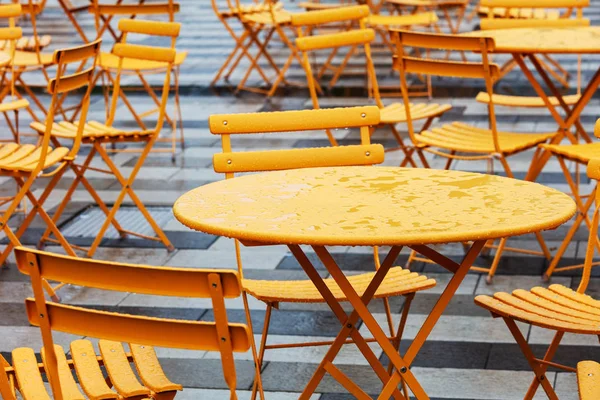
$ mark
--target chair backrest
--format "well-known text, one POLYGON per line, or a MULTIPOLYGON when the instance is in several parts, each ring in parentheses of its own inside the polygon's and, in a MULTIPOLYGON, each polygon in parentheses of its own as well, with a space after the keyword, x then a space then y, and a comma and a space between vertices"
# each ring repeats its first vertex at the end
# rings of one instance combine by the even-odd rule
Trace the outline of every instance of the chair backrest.
POLYGON ((9 63, 10 74, 11 96, 14 97, 15 93, 14 66, 12 61, 14 57, 16 49, 16 41, 22 37, 22 29, 16 26, 16 20, 22 13, 22 6, 19 4, 9 4, 5 5, 0 5, 0 19, 8 19, 8 27, 0 28, 0 41, 4 41, 8 42, 9 58, 11 60, 9 63))
POLYGON ((45 351, 44 368, 56 399, 57 395, 59 374, 52 333, 58 331, 77 335, 141 345, 220 352, 227 383, 233 396, 236 388, 235 366, 233 358, 233 352, 246 352, 250 347, 251 333, 246 325, 228 322, 224 299, 240 297, 242 288, 236 271, 217 269, 199 269, 158 267, 91 260, 65 256, 20 247, 15 249, 17 265, 21 272, 30 276, 34 297, 26 299, 26 308, 29 321, 32 325, 40 327, 45 351), (167 319, 100 311, 46 301, 42 284, 43 279, 105 290, 164 296, 212 299, 215 318, 212 322, 167 319))
POLYGON ((112 127, 116 114, 117 104, 120 97, 122 75, 124 71, 124 60, 154 63, 158 69, 164 69, 164 82, 162 87, 161 98, 159 103, 157 123, 154 129, 154 135, 156 139, 162 128, 166 113, 166 108, 171 84, 170 80, 176 55, 175 44, 180 32, 181 24, 173 22, 163 22, 134 19, 121 19, 117 25, 122 34, 122 40, 114 46, 112 52, 118 59, 118 67, 113 83, 111 103, 106 124, 112 127), (129 34, 143 35, 146 41, 148 36, 170 38, 170 47, 128 43, 129 34))
MULTIPOLYGON (((421 33, 392 29, 392 36, 396 45, 396 52, 392 67, 400 73, 400 81, 403 100, 406 107, 406 115, 409 134, 412 141, 416 144, 414 127, 411 114, 407 81, 407 74, 420 74, 434 76, 453 77, 465 79, 480 79, 485 81, 486 89, 492 99, 494 83, 500 78, 500 70, 499 66, 490 62, 489 53, 494 50, 495 44, 493 38, 477 37, 471 37, 456 35, 425 33, 421 33), (432 51, 438 51, 442 53, 467 51, 476 52, 481 55, 481 61, 471 62, 453 61, 447 57, 434 59, 430 57, 432 51), (420 50, 426 50, 428 57, 423 57, 424 52, 420 50), (411 53, 409 49, 419 50, 411 53)), ((490 101, 489 108, 489 123, 496 151, 500 151, 497 132, 494 104, 490 101)))
POLYGON ((480 6, 487 8, 487 17, 481 19, 480 25, 482 30, 536 27, 560 27, 589 26, 590 22, 588 18, 583 18, 583 8, 589 7, 589 0, 531 0, 526 2, 519 0, 481 0, 480 6), (560 18, 540 18, 535 16, 539 15, 543 15, 547 9, 566 9, 566 12, 560 15, 560 18), (570 18, 573 14, 573 10, 575 10, 575 18, 570 18))
POLYGON ((52 96, 45 123, 45 131, 41 141, 41 155, 37 166, 31 174, 37 175, 43 169, 51 140, 55 114, 69 94, 80 89, 85 89, 76 136, 68 157, 74 159, 78 152, 81 142, 90 102, 90 97, 93 86, 93 80, 98 56, 100 52, 101 40, 97 40, 84 45, 55 51, 53 57, 53 62, 56 66, 56 76, 48 81, 47 90, 52 96), (87 63, 91 60, 91 66, 81 71, 78 67, 76 72, 70 74, 67 69, 72 64, 79 66, 87 63))
POLYGON ((170 0, 165 0, 159 3, 148 3, 124 4, 119 1, 114 1, 107 3, 100 0, 91 0, 91 4, 88 11, 94 15, 97 38, 102 38, 104 34, 108 31, 116 42, 122 41, 123 33, 117 33, 111 24, 113 20, 123 18, 134 19, 138 16, 164 16, 166 21, 171 22, 175 22, 175 14, 180 11, 180 4, 170 0))
MULTIPOLYGON (((587 244, 581 282, 578 287, 577 292, 584 293, 588 287, 593 266, 593 260, 595 253, 596 245, 598 238, 598 230, 600 207, 600 191, 598 188, 598 184, 600 181, 600 158, 596 159, 591 159, 587 165, 587 174, 589 178, 596 181, 594 211, 587 244)), ((600 138, 600 119, 598 119, 595 124, 594 133, 597 138, 600 138)))

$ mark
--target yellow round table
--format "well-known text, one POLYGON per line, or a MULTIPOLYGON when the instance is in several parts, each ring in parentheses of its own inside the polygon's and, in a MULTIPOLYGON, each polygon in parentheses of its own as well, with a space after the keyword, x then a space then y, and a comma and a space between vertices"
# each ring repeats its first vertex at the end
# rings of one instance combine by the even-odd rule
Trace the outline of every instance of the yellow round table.
POLYGON ((570 197, 558 191, 538 184, 488 175, 467 172, 377 167, 345 167, 295 170, 245 176, 206 185, 188 192, 175 202, 174 211, 176 218, 190 228, 212 234, 256 242, 290 244, 370 246, 377 245, 410 245, 494 239, 554 228, 569 219, 575 211, 575 206, 570 197))
MULTIPOLYGON (((252 244, 286 244, 328 304, 341 323, 341 331, 299 398, 308 400, 327 371, 356 396, 363 393, 356 383, 337 373, 332 364, 343 342, 350 336, 364 340, 353 326, 359 316, 396 369, 391 375, 379 376, 383 383, 382 396, 387 399, 403 380, 418 400, 430 398, 410 370, 410 366, 488 239, 492 239, 554 228, 568 220, 575 213, 575 203, 569 196, 558 191, 535 183, 482 174, 454 171, 376 167, 342 167, 305 169, 255 174, 213 183, 195 189, 181 196, 174 205, 174 214, 179 221, 190 228, 212 234, 230 237, 252 244), (405 354, 401 357, 367 306, 404 245, 427 257, 454 274, 405 354), (371 295, 357 293, 326 248, 332 245, 390 245, 391 249, 369 285, 371 295), (345 312, 300 246, 310 244, 354 309, 350 315, 345 312), (474 241, 461 263, 454 262, 427 245, 436 243, 474 241)), ((384 368, 366 344, 357 347, 375 370, 384 368)))

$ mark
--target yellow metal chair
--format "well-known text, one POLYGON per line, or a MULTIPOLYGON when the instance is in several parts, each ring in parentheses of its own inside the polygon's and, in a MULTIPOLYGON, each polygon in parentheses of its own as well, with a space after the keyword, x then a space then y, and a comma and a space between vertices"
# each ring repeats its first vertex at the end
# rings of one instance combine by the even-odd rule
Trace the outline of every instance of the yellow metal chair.
POLYGON ((222 78, 228 82, 231 75, 238 67, 243 59, 247 59, 256 70, 266 85, 272 85, 272 81, 266 74, 261 66, 255 63, 256 58, 250 54, 250 48, 255 41, 255 38, 251 36, 251 31, 244 29, 242 33, 238 34, 230 22, 232 20, 236 20, 241 23, 243 16, 247 14, 260 13, 268 13, 274 8, 276 12, 281 10, 283 4, 278 2, 274 5, 270 3, 258 2, 247 4, 242 4, 238 1, 230 0, 227 1, 227 7, 223 7, 221 3, 217 0, 211 0, 212 7, 215 14, 235 43, 234 47, 217 72, 210 85, 212 87, 216 85, 222 78))
MULTIPOLYGON (((121 87, 120 97, 142 130, 148 129, 144 117, 158 114, 161 110, 161 103, 159 97, 148 80, 149 75, 163 75, 168 65, 166 63, 124 58, 120 67, 120 58, 112 52, 102 52, 99 61, 100 70, 96 79, 101 79, 105 93, 105 102, 107 113, 110 109, 109 97, 110 87, 114 82, 114 76, 118 73, 135 76, 139 79, 145 91, 155 104, 155 108, 141 113, 136 110, 131 100, 125 95, 125 88, 121 87)), ((89 10, 94 16, 97 34, 97 38, 102 38, 107 31, 116 42, 122 42, 124 33, 114 29, 111 23, 123 17, 133 19, 138 16, 144 18, 162 17, 170 22, 175 22, 175 14, 180 11, 180 5, 172 0, 168 0, 162 3, 136 4, 123 4, 119 2, 105 3, 98 0, 93 0, 89 10)), ((156 142, 170 143, 170 148, 153 148, 151 152, 170 152, 174 160, 178 144, 183 150, 184 144, 184 132, 181 112, 179 88, 180 68, 189 53, 185 51, 177 51, 175 60, 172 66, 173 82, 174 113, 171 117, 166 110, 164 115, 166 122, 172 128, 171 137, 159 137, 156 142)), ((134 151, 136 149, 114 150, 115 151, 134 151)), ((171 48, 175 49, 175 41, 171 41, 171 48)))
POLYGON ((580 400, 594 400, 600 398, 600 364, 593 361, 583 361, 578 363, 577 368, 577 377, 580 400))
POLYGON ((36 348, 19 348, 12 350, 12 366, 0 355, 0 393, 3 400, 98 399, 140 399, 171 400, 183 389, 181 385, 171 382, 162 369, 153 346, 203 351, 216 351, 220 352, 224 378, 230 392, 230 399, 236 399, 236 374, 233 353, 247 351, 254 346, 252 334, 247 325, 228 322, 224 299, 239 297, 242 289, 236 272, 231 270, 175 268, 157 267, 81 259, 22 248, 16 248, 15 253, 19 270, 30 277, 35 298, 27 298, 25 302, 29 323, 40 328, 44 347, 40 351, 43 363, 38 363, 35 354, 36 348), (165 296, 211 299, 215 317, 214 322, 195 321, 155 318, 83 308, 46 301, 42 287, 42 279, 61 281, 76 285, 106 290, 165 296), (53 331, 63 332, 84 337, 70 343, 68 360, 64 348, 53 341, 53 331), (42 371, 47 378, 52 392, 52 397, 48 394, 42 376, 42 371), (96 355, 94 345, 87 337, 97 338, 100 355, 96 355), (123 346, 122 341, 128 343, 129 351, 123 346), (78 378, 75 382, 73 370, 78 378))
MULTIPOLYGON (((95 61, 99 52, 100 40, 83 46, 56 51, 53 60, 57 65, 57 73, 55 78, 50 80, 48 91, 53 95, 45 126, 41 124, 41 137, 38 145, 10 143, 0 146, 0 175, 13 178, 20 189, 0 219, 0 226, 8 237, 9 243, 0 256, 0 265, 2 265, 14 247, 21 245, 19 239, 30 225, 36 215, 40 216, 47 225, 48 232, 52 232, 59 243, 69 255, 75 255, 72 248, 59 231, 56 224, 43 208, 45 202, 68 168, 73 165, 81 142, 83 124, 73 132, 73 145, 71 149, 62 147, 57 142, 55 149, 50 146, 53 118, 60 97, 80 88, 86 88, 83 102, 82 117, 87 115, 92 87, 91 83, 94 71, 95 61), (9 219, 24 199, 32 202, 33 208, 21 223, 17 231, 13 232, 8 225, 9 219), (69 75, 65 72, 68 65, 86 60, 93 60, 91 68, 69 75), (36 197, 31 190, 32 186, 37 179, 43 177, 51 178, 41 195, 36 197)), ((56 299, 55 289, 45 284, 49 294, 56 299)))
MULTIPOLYGON (((379 109, 374 106, 246 114, 232 114, 210 115, 209 126, 212 133, 221 136, 223 153, 214 154, 213 163, 216 172, 224 173, 227 179, 233 178, 235 173, 242 173, 316 167, 371 165, 381 163, 385 157, 382 145, 370 143, 370 126, 379 124, 379 109), (232 152, 232 135, 243 135, 261 133, 295 132, 340 128, 360 128, 361 145, 300 149, 238 152, 232 152)), ((256 280, 243 278, 244 297, 247 319, 250 319, 246 293, 265 303, 267 307, 258 359, 259 367, 267 349, 328 345, 333 342, 294 343, 271 345, 267 344, 268 331, 273 308, 278 309, 280 303, 324 303, 325 301, 310 279, 298 281, 256 280)), ((390 337, 398 348, 412 299, 416 292, 433 287, 436 281, 398 267, 392 267, 375 296, 384 300, 390 337), (388 298, 397 295, 405 296, 406 300, 398 328, 394 329, 388 298)), ((374 272, 349 276, 349 281, 359 293, 364 292, 372 277, 374 272)), ((332 278, 324 280, 339 301, 346 297, 332 278)), ((236 240, 235 245, 239 274, 243 272, 240 245, 236 240)), ((377 248, 374 250, 374 271, 380 266, 377 248)), ((386 371, 375 371, 380 375, 386 371)), ((253 398, 257 389, 255 384, 253 398)))
MULTIPOLYGON (((397 55, 394 61, 395 68, 400 72, 401 87, 405 104, 409 102, 407 82, 407 74, 425 74, 429 75, 484 80, 487 92, 492 94, 494 84, 499 78, 500 68, 489 61, 489 55, 494 47, 494 41, 489 38, 469 37, 401 31, 394 31, 394 37, 397 47, 397 55), (416 48, 434 50, 479 52, 482 58, 481 62, 462 63, 462 62, 409 56, 409 48, 416 48)), ((540 144, 549 141, 556 133, 529 133, 505 132, 497 130, 494 103, 489 103, 489 129, 483 129, 460 122, 455 122, 423 131, 419 135, 414 130, 412 113, 414 107, 408 107, 406 111, 409 136, 412 142, 409 154, 415 152, 424 160, 423 152, 428 152, 447 159, 445 168, 449 169, 453 160, 487 160, 490 173, 495 160, 499 161, 508 177, 514 176, 507 160, 508 157, 536 147, 540 144)), ((490 283, 496 271, 503 251, 508 250, 522 253, 539 254, 531 251, 506 247, 506 239, 501 239, 497 249, 491 268, 472 267, 473 270, 488 273, 487 282, 490 283)), ((544 256, 549 260, 551 256, 539 231, 536 235, 544 256)), ((429 262, 428 260, 414 257, 414 251, 408 261, 417 260, 429 262)), ((532 164, 540 153, 539 148, 533 158, 532 164)))
MULTIPOLYGON (((584 221, 588 229, 592 229, 592 223, 589 217, 589 211, 593 204, 598 189, 596 184, 590 194, 582 194, 580 191, 580 181, 579 174, 580 166, 587 166, 591 160, 598 157, 600 153, 600 143, 596 142, 594 143, 589 143, 570 145, 542 145, 541 147, 551 152, 557 159, 576 203, 578 208, 578 212, 574 222, 570 228, 556 252, 548 268, 543 276, 544 280, 549 280, 554 273, 568 271, 583 268, 584 264, 561 266, 558 265, 574 236, 581 225, 584 221), (566 163, 570 161, 576 165, 575 171, 576 175, 574 179, 570 170, 566 163)), ((594 131, 596 137, 600 137, 600 120, 597 120, 594 131)), ((596 240, 596 246, 600 251, 600 240, 596 240)), ((593 266, 599 265, 600 262, 592 262, 593 266)))
MULTIPOLYGON (((35 34, 27 37, 23 36, 16 43, 16 50, 23 51, 37 51, 43 49, 51 43, 52 39, 51 35, 37 35, 37 28, 36 19, 31 20, 33 30, 35 34)), ((20 3, 19 0, 13 0, 13 3, 21 5, 24 14, 33 14, 37 17, 44 9, 45 5, 45 1, 39 2, 35 2, 28 0, 25 2, 20 3)), ((0 50, 10 49, 10 41, 6 40, 0 39, 0 50)))
MULTIPOLYGON (((350 47, 348 54, 352 55, 361 46, 365 57, 367 77, 371 91, 381 114, 378 125, 388 125, 391 130, 405 156, 404 166, 408 163, 416 167, 411 155, 395 125, 407 122, 406 109, 404 105, 410 103, 394 103, 384 106, 380 93, 375 69, 371 55, 371 43, 374 39, 375 33, 373 29, 365 28, 365 19, 369 11, 367 6, 355 6, 341 9, 321 11, 314 11, 292 16, 292 25, 304 26, 350 20, 357 20, 361 28, 339 33, 317 35, 304 37, 300 35, 296 42, 298 49, 302 52, 303 64, 307 77, 309 90, 314 108, 319 109, 319 103, 315 80, 307 52, 324 49, 337 49, 343 47, 350 47)), ((446 104, 429 104, 421 103, 413 105, 413 121, 423 120, 423 129, 427 129, 435 119, 452 107, 446 104)), ((331 132, 327 131, 328 137, 332 145, 338 145, 331 132)), ((423 156, 422 161, 426 166, 426 161, 423 156)))
MULTIPOLYGON (((481 0, 479 11, 485 16, 481 18, 480 26, 482 30, 540 27, 554 28, 559 27, 577 27, 590 25, 589 19, 583 17, 583 8, 589 6, 589 0, 536 0, 524 2, 517 0, 481 0), (565 9, 568 10, 561 15, 557 9, 565 9)), ((541 67, 565 87, 569 87, 569 72, 547 53, 536 58, 541 67)), ((501 67, 501 78, 517 66, 517 62, 512 58, 501 67)), ((535 105, 539 107, 545 106, 537 97, 524 102, 528 106, 535 105)), ((580 96, 569 96, 565 99, 568 104, 574 104, 580 96)), ((581 67, 581 58, 578 57, 578 71, 581 67)), ((578 76, 578 89, 580 85, 580 70, 578 76)), ((510 98, 509 105, 513 105, 510 98)), ((502 97, 497 101, 503 101, 502 97)), ((557 106, 558 102, 554 99, 557 106)))
MULTIPOLYGON (((565 333, 600 336, 600 301, 585 294, 590 278, 598 231, 600 196, 595 195, 596 203, 586 253, 581 282, 576 291, 562 285, 554 284, 547 288, 535 287, 530 290, 517 289, 511 293, 497 292, 492 296, 476 296, 475 303, 490 311, 495 318, 502 318, 517 342, 535 375, 526 395, 525 399, 532 399, 541 384, 549 399, 558 398, 545 374, 549 366, 572 372, 576 372, 574 368, 556 363, 552 361, 559 345, 565 333), (553 339, 542 359, 536 358, 516 323, 518 321, 555 331, 553 339)), ((587 171, 590 179, 600 180, 600 159, 593 159, 588 164, 587 171)), ((596 383, 594 390, 598 393, 598 387, 596 383)), ((597 399, 596 395, 588 399, 597 399)))
MULTIPOLYGON (((108 120, 104 123, 93 121, 77 125, 67 121, 54 123, 51 127, 51 133, 54 140, 63 139, 73 139, 77 130, 83 128, 82 142, 93 147, 82 164, 71 166, 76 176, 53 218, 57 222, 78 185, 82 183, 100 208, 106 215, 106 219, 89 249, 77 248, 87 251, 87 256, 92 257, 100 243, 107 229, 112 224, 122 237, 131 235, 162 242, 169 251, 174 250, 173 246, 163 231, 154 220, 139 197, 135 194, 132 185, 138 173, 161 131, 165 117, 165 112, 170 86, 170 78, 176 55, 173 43, 169 48, 128 43, 128 35, 161 36, 174 43, 179 34, 181 25, 177 23, 121 19, 118 27, 124 34, 122 42, 115 45, 112 53, 117 60, 117 73, 112 86, 113 91, 108 120), (157 124, 151 129, 125 130, 114 127, 118 99, 123 97, 120 88, 123 68, 127 62, 129 66, 152 64, 167 66, 164 70, 165 77, 160 100, 157 124), (116 214, 123 202, 127 194, 143 215, 157 236, 149 236, 123 229, 116 220, 116 214), (84 176, 88 169, 114 176, 122 187, 111 209, 106 205, 84 176), (144 146, 129 177, 124 177, 109 155, 106 146, 123 143, 140 144, 144 146), (89 165, 96 154, 99 154, 108 169, 93 168, 89 165)), ((55 240, 48 237, 50 233, 47 229, 40 241, 40 247, 48 240, 55 240)), ((32 123, 31 127, 39 132, 44 132, 44 126, 38 123, 32 123)))
MULTIPOLYGON (((20 17, 22 13, 22 7, 18 4, 12 5, 0 5, 0 19, 8 19, 8 27, 0 29, 0 43, 3 44, 4 58, 0 60, 0 69, 2 73, 0 81, 5 88, 7 87, 9 91, 0 103, 0 109, 6 121, 8 127, 13 137, 13 141, 18 144, 20 142, 19 127, 19 111, 28 107, 29 103, 26 99, 18 97, 15 89, 14 68, 13 60, 18 44, 22 38, 22 29, 16 26, 16 19, 20 17), (13 113, 14 120, 10 117, 9 113, 13 113)), ((0 199, 1 206, 3 199, 0 199)))

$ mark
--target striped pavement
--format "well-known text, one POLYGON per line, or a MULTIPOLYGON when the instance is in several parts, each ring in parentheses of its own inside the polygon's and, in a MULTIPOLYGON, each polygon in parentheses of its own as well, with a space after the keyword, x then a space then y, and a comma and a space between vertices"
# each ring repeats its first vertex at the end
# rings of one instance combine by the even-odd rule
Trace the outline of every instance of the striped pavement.
MULTIPOLYGON (((184 27, 177 47, 190 53, 181 71, 182 107, 186 144, 171 163, 170 154, 150 154, 133 187, 155 216, 175 246, 174 253, 144 240, 105 238, 95 257, 101 259, 194 268, 236 268, 232 240, 190 231, 174 219, 169 209, 176 199, 188 190, 224 178, 211 169, 212 154, 220 151, 220 142, 208 132, 207 120, 210 114, 311 108, 306 90, 286 87, 268 102, 258 95, 243 93, 233 97, 229 85, 239 82, 243 68, 211 90, 210 81, 234 44, 213 13, 209 1, 182 0, 182 11, 178 17, 184 27)), ((533 375, 505 325, 474 304, 473 295, 544 285, 540 278, 548 263, 542 257, 506 254, 491 285, 479 274, 470 272, 413 364, 413 372, 433 399, 491 400, 523 398, 533 375)), ((60 291, 64 303, 151 316, 200 320, 211 320, 210 301, 160 297, 102 291, 70 286, 60 291)), ((217 353, 159 349, 158 353, 168 377, 186 387, 177 399, 228 399, 217 353)), ((41 348, 40 332, 28 324, 22 300, 31 293, 28 278, 18 273, 12 257, 0 273, 0 353, 9 359, 11 349, 21 346, 41 348)), ((327 349, 322 347, 267 351, 263 377, 268 400, 296 399, 327 349)), ((284 304, 273 314, 270 343, 325 340, 336 336, 340 324, 324 305, 284 304)), ((455 106, 442 121, 458 120, 483 127, 487 124, 487 108, 473 100, 482 85, 461 80, 433 79, 435 101, 455 106)), ((284 247, 243 248, 244 273, 247 278, 292 280, 306 278, 299 265, 284 247)), ((416 295, 400 351, 405 351, 451 276, 438 266, 414 263, 411 268, 437 280, 437 288, 416 295)), ((60 226, 75 244, 90 244, 94 233, 89 229, 97 219, 93 202, 84 190, 77 190, 60 226)), ((364 66, 356 56, 348 66, 353 74, 345 75, 321 103, 324 107, 355 105, 370 103, 364 92, 364 66)), ((243 138, 232 143, 240 149, 269 149, 328 145, 322 131, 243 138)), ((530 132, 554 131, 557 125, 546 110, 498 109, 499 129, 530 132)), ((336 361, 342 371, 355 380, 371 395, 376 395, 381 387, 368 365, 353 346, 346 346, 336 361)), ((79 40, 55 1, 51 0, 39 23, 40 31, 54 33, 51 49, 75 43, 79 40)), ((600 348, 596 337, 566 335, 556 360, 571 366, 584 359, 600 360, 600 348)), ((331 248, 336 259, 348 274, 373 270, 370 248, 331 248)), ((575 375, 550 369, 548 376, 561 399, 577 399, 575 375)), ((251 354, 241 354, 236 361, 241 399, 248 399, 253 377, 251 354)), ((537 354, 541 356, 551 339, 551 332, 523 324, 519 326, 537 354)), ((114 201, 120 187, 117 181, 92 172, 89 179, 107 203, 114 201)), ((532 88, 517 70, 498 83, 498 92, 528 94, 532 88)), ((353 399, 339 384, 326 377, 313 398, 323 400, 353 399)), ((537 181, 564 191, 568 189, 557 162, 551 160, 537 181)), ((581 228, 562 261, 565 265, 582 261, 588 232, 581 228)), ((380 50, 374 56, 381 82, 397 85, 397 76, 390 74, 391 56, 380 50)), ((590 132, 600 112, 600 100, 594 97, 581 116, 582 123, 590 132)), ((251 299, 250 304, 257 341, 265 314, 263 305, 251 299)), ((137 159, 136 153, 118 153, 112 159, 128 175, 137 159)), ((524 176, 531 158, 530 152, 511 158, 511 166, 518 177, 524 176)), ((60 202, 73 177, 69 173, 45 205, 50 210, 60 202)), ((557 274, 551 281, 575 288, 579 281, 579 271, 557 274)), ((585 56, 582 77, 585 83, 595 71, 600 60, 597 56, 585 56)), ((559 245, 569 224, 543 234, 551 248, 559 245)), ((90 118, 103 121, 105 110, 100 93, 94 95, 90 118)), ((244 321, 243 305, 239 299, 227 303, 231 320, 244 321)), ((485 173, 486 162, 456 162, 452 168, 485 173)), ((391 148, 395 144, 389 130, 377 129, 372 140, 391 148)), ((45 226, 37 220, 25 235, 24 243, 32 246, 45 226)), ((358 141, 358 131, 342 130, 333 132, 342 144, 358 141)), ((131 127, 136 123, 122 106, 116 116, 118 126, 131 127)), ((587 293, 600 298, 600 269, 595 271, 587 293)), ((529 235, 510 240, 517 246, 536 249, 536 239, 529 235)), ((288 53, 279 41, 269 47, 281 65, 288 53)), ((594 25, 600 23, 600 6, 595 1, 586 13, 594 25)), ((567 56, 557 58, 575 77, 577 57, 567 56)), ((94 31, 93 17, 84 13, 78 16, 87 33, 94 31)), ((442 253, 455 258, 462 256, 462 246, 443 246, 442 253)), ((305 79, 302 69, 294 64, 288 75, 291 82, 305 79)), ((14 183, 4 178, 0 182, 0 196, 14 192, 14 183)), ((387 153, 384 165, 398 165, 402 158, 398 152, 387 153)), ((392 299, 392 311, 397 322, 404 302, 397 298, 392 299)), ((129 208, 120 216, 133 225, 140 223, 129 208)), ((381 302, 370 306, 382 323, 385 317, 381 302)), ((136 107, 150 106, 147 97, 133 96, 136 107)), ((74 337, 56 333, 55 340, 64 346, 74 337)), ((431 156, 432 166, 443 167, 445 161, 431 156)), ((489 265, 491 258, 479 257, 477 265, 489 265)), ((474 29, 477 20, 462 25, 465 31, 474 29)), ((42 83, 39 74, 30 73, 31 82, 42 83)), ((589 181, 583 176, 582 192, 591 188, 589 181)), ((296 2, 284 1, 288 9, 297 10, 296 2)), ((17 228, 21 217, 16 216, 9 223, 17 228)), ((386 362, 379 347, 373 345, 374 352, 386 362)), ((402 253, 397 264, 402 265, 408 255, 402 253)), ((22 127, 28 124, 27 116, 22 117, 22 127)), ((326 277, 327 271, 321 266, 318 271, 326 277)), ((61 252, 60 248, 50 246, 48 250, 61 252)), ((540 391, 536 399, 545 397, 540 391)))

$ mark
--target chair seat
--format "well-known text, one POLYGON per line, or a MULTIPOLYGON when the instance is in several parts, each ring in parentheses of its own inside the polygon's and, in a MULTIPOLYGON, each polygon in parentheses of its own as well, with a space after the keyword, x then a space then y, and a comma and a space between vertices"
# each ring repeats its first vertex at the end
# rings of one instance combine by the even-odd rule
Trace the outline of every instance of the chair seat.
MULTIPOLYGON (((54 346, 57 357, 61 388, 64 400, 76 400, 88 398, 93 399, 103 399, 154 398, 154 393, 163 393, 174 392, 182 390, 182 386, 171 382, 165 375, 156 356, 154 349, 150 346, 130 345, 131 353, 129 359, 122 344, 118 342, 99 340, 101 359, 113 385, 112 389, 108 386, 102 372, 92 343, 87 340, 76 340, 70 344, 70 352, 73 362, 70 368, 63 347, 58 345, 54 346), (80 387, 76 383, 71 372, 71 368, 75 369, 80 387), (137 378, 131 364, 133 362, 141 383, 137 378)), ((19 389, 24 400, 50 400, 51 398, 46 389, 34 351, 30 348, 19 348, 12 351, 13 365, 19 389)), ((41 349, 42 359, 45 361, 45 350, 41 349)))
MULTIPOLYGON (((140 130, 128 131, 117 129, 95 121, 88 121, 85 125, 83 133, 83 139, 88 139, 88 141, 105 140, 109 140, 117 138, 133 138, 150 135, 154 133, 154 130, 140 130)), ((68 139, 74 139, 77 133, 78 123, 74 123, 65 121, 57 122, 53 123, 52 131, 51 134, 56 137, 68 139)), ((29 125, 40 134, 45 133, 45 125, 39 122, 34 122, 29 125)))
MULTIPOLYGON (((270 26, 274 25, 273 17, 270 12, 264 12, 262 13, 255 13, 244 15, 243 18, 244 22, 248 22, 263 25, 270 26)), ((280 24, 287 24, 291 22, 291 13, 284 10, 279 10, 274 13, 275 23, 279 25, 280 24)))
POLYGON ((29 106, 29 102, 25 99, 17 99, 19 100, 5 101, 1 103, 0 104, 0 112, 14 111, 17 110, 25 108, 29 106))
POLYGON ((15 51, 13 62, 16 67, 25 67, 42 66, 47 66, 53 64, 53 53, 39 53, 39 60, 38 57, 38 53, 30 51, 15 51))
MULTIPOLYGON (((411 104, 411 116, 413 120, 424 119, 438 116, 451 109, 453 107, 448 104, 430 104, 421 103, 417 104, 411 104)), ((380 123, 397 123, 406 122, 406 110, 404 104, 400 103, 393 103, 380 110, 380 123)))
POLYGON ((540 146, 553 152, 552 153, 563 156, 568 159, 586 164, 593 158, 597 158, 600 153, 600 142, 596 142, 594 143, 587 143, 572 145, 557 145, 543 144, 540 146))
MULTIPOLYGON (((31 144, 24 144, 9 143, 0 145, 0 174, 1 170, 29 172, 34 170, 40 160, 41 151, 41 147, 31 144)), ((44 163, 44 168, 50 167, 64 160, 69 152, 69 148, 61 147, 54 149, 50 147, 44 163)))
MULTIPOLYGON (((454 123, 426 131, 416 135, 416 140, 421 144, 459 152, 472 153, 496 153, 493 141, 491 130, 487 129, 477 128, 464 123, 454 122, 454 123)), ((506 132, 498 131, 500 149, 503 154, 511 154, 534 147, 542 143, 555 136, 557 132, 547 133, 537 133, 533 134, 506 132)))
MULTIPOLYGON (((161 70, 167 68, 167 63, 161 62, 128 58, 123 58, 123 70, 141 71, 161 70)), ((111 69, 115 70, 118 69, 119 63, 119 57, 110 52, 101 52, 98 61, 98 65, 105 69, 111 69)), ((177 51, 174 63, 175 66, 179 66, 183 64, 188 55, 188 51, 177 51)))
MULTIPOLYGON (((311 280, 294 281, 258 280, 243 279, 243 285, 245 290, 254 297, 265 302, 293 302, 320 303, 325 301, 311 280)), ((392 267, 376 293, 375 298, 395 296, 427 289, 436 286, 436 281, 425 276, 399 267, 392 267)), ((359 295, 363 294, 376 272, 371 272, 347 277, 350 282, 359 295)), ((338 301, 347 301, 346 297, 333 278, 323 279, 338 301)))
POLYGON ((475 303, 502 317, 509 317, 519 321, 549 329, 566 332, 596 335, 600 334, 600 302, 587 295, 579 293, 562 285, 554 284, 548 288, 536 287, 528 291, 522 289, 514 290, 512 294, 501 292, 495 293, 493 297, 483 295, 475 297, 475 303))
POLYGON ((435 23, 438 21, 437 15, 433 12, 427 12, 423 13, 420 13, 408 15, 370 15, 365 22, 372 26, 397 26, 397 27, 417 25, 427 25, 435 23))
MULTIPOLYGON (((547 107, 541 97, 531 96, 518 96, 493 94, 495 106, 496 105, 511 107, 542 108, 547 107)), ((490 104, 490 95, 486 92, 481 92, 476 96, 476 101, 486 104, 490 104)), ((570 95, 562 97, 567 105, 573 105, 577 103, 581 96, 576 94, 577 95, 570 95)), ((548 98, 552 105, 557 107, 561 105, 556 97, 553 96, 548 98)))
POLYGON ((593 400, 600 399, 600 364, 593 361, 582 361, 577 364, 577 377, 580 400, 593 400))
MULTIPOLYGON (((524 8, 513 8, 508 11, 508 18, 531 19, 556 19, 560 18, 560 12, 556 10, 552 10, 524 8)), ((493 7, 493 13, 495 17, 506 17, 507 12, 506 8, 498 7, 493 7)), ((491 10, 487 7, 481 7, 481 5, 478 9, 478 13, 488 16, 491 10)))
MULTIPOLYGON (((27 51, 35 51, 35 41, 34 36, 29 36, 27 37, 23 37, 17 40, 16 45, 16 50, 27 51)), ((52 42, 52 37, 48 35, 44 35, 42 36, 38 36, 38 45, 40 50, 48 46, 52 42)), ((10 41, 4 40, 0 40, 0 50, 10 49, 10 41)))

